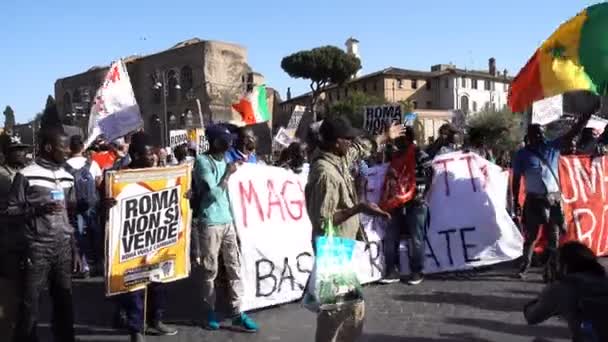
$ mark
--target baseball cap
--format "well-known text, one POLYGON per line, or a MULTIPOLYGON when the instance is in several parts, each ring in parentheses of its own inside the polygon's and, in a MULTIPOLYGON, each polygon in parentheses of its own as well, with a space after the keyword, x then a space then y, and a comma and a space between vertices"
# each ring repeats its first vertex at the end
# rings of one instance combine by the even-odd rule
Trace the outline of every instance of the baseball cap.
POLYGON ((333 118, 325 119, 321 125, 319 129, 319 133, 321 137, 324 141, 334 141, 339 138, 344 139, 353 139, 362 135, 364 135, 362 131, 354 128, 348 119, 343 117, 337 117, 333 118))
POLYGON ((22 143, 21 140, 21 138, 17 136, 11 136, 6 146, 7 151, 8 150, 17 149, 29 148, 31 146, 30 145, 22 143))
POLYGON ((216 125, 208 126, 206 129, 206 134, 209 139, 211 142, 217 139, 221 139, 224 140, 230 144, 232 144, 233 139, 233 135, 227 127, 223 125, 218 124, 216 125))

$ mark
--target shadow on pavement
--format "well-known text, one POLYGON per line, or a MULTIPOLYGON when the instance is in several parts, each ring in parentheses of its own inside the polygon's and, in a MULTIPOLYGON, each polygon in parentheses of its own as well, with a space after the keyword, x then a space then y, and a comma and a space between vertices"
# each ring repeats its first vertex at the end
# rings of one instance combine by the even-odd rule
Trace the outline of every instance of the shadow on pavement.
POLYGON ((382 334, 364 334, 361 340, 363 342, 449 342, 491 342, 493 341, 477 337, 472 334, 441 334, 439 338, 417 337, 405 337, 393 336, 382 334))
POLYGON ((568 327, 554 326, 532 326, 524 324, 517 324, 485 319, 459 318, 447 318, 446 323, 468 326, 501 333, 524 336, 536 337, 536 342, 543 341, 543 338, 559 338, 566 339, 570 336, 568 327))
POLYGON ((467 293, 439 292, 435 292, 430 294, 407 294, 395 296, 395 299, 408 302, 418 302, 442 304, 464 305, 485 310, 508 312, 521 312, 525 304, 529 302, 529 299, 486 295, 474 295, 467 293))

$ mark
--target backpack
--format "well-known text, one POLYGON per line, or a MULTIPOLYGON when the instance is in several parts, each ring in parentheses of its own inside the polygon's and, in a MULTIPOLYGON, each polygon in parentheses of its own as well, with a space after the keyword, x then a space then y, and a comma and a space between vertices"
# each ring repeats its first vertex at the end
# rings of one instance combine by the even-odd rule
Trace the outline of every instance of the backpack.
POLYGON ((91 208, 93 208, 97 205, 99 198, 95 180, 90 171, 91 161, 87 160, 84 166, 79 169, 75 169, 66 162, 65 168, 74 178, 74 190, 76 191, 77 211, 80 213, 84 212, 91 208))

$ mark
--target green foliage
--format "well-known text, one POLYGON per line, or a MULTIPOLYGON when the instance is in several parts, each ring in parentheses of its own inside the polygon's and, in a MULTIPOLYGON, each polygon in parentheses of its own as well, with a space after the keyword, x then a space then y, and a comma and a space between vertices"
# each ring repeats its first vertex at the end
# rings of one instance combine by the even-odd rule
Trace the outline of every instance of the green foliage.
POLYGON ((327 112, 328 116, 346 116, 355 128, 363 128, 364 118, 364 106, 380 105, 385 102, 382 98, 366 94, 362 92, 354 92, 347 98, 330 105, 327 112))
POLYGON ((328 83, 341 84, 347 80, 361 68, 361 64, 359 59, 346 53, 342 50, 333 46, 325 46, 310 50, 300 51, 284 58, 281 63, 282 69, 293 78, 301 78, 310 80, 314 83, 318 83, 324 85, 328 83))
POLYGON ((355 74, 361 67, 361 61, 356 57, 348 54, 336 47, 332 46, 326 46, 297 52, 283 58, 281 62, 281 67, 290 77, 310 80, 310 87, 312 91, 311 104, 312 111, 315 111, 315 106, 320 95, 324 87, 330 84, 342 84, 355 74))
POLYGON ((410 100, 402 100, 397 102, 401 105, 403 113, 410 113, 415 112, 414 106, 412 101, 410 100))
POLYGON ((15 118, 13 109, 9 106, 6 106, 6 107, 3 113, 5 117, 4 126, 5 130, 12 130, 15 124, 15 118))
POLYGON ((470 143, 474 146, 482 144, 496 152, 513 151, 522 140, 523 138, 521 130, 521 116, 506 109, 497 111, 490 109, 471 115, 467 120, 467 129, 470 143))

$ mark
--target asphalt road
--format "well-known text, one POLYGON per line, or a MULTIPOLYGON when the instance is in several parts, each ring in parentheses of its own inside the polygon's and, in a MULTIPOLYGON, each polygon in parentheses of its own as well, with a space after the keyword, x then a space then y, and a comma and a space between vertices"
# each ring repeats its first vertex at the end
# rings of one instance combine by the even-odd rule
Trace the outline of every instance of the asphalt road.
MULTIPOLYGON (((394 342, 487 341, 524 342, 568 342, 568 331, 564 322, 554 319, 540 326, 527 326, 522 315, 522 307, 543 288, 538 273, 525 282, 512 278, 512 269, 502 266, 479 272, 470 272, 430 277, 422 284, 414 287, 404 284, 382 285, 369 285, 365 287, 366 309, 366 318, 363 341, 394 342)), ((185 281, 169 284, 169 303, 165 321, 178 327, 179 335, 172 337, 148 337, 147 342, 236 341, 275 341, 306 342, 314 340, 315 324, 315 315, 300 307, 297 303, 261 310, 250 314, 260 325, 261 331, 256 334, 240 333, 226 329, 214 332, 205 331, 199 327, 202 316, 197 286, 192 278, 185 281)), ((81 341, 129 341, 124 333, 111 328, 114 305, 112 301, 104 298, 102 279, 91 279, 75 283, 75 302, 77 338, 81 341)), ((43 303, 43 318, 40 325, 43 337, 50 342, 48 298, 43 303)))

